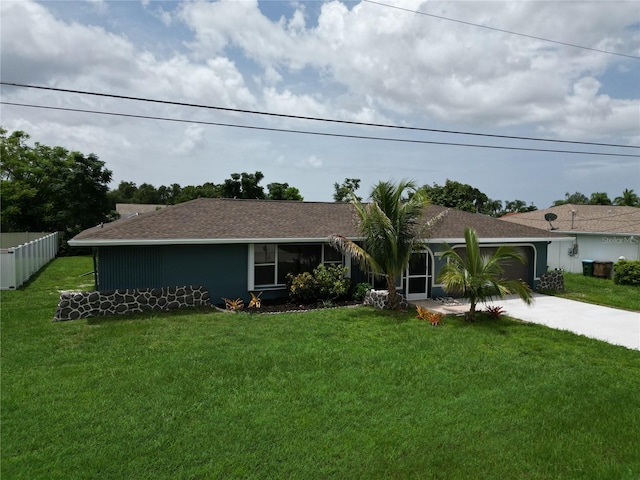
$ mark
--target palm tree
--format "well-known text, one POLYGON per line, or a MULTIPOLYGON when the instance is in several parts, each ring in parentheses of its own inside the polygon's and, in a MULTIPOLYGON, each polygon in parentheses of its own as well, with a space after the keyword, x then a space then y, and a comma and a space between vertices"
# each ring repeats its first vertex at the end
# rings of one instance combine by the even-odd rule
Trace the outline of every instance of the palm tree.
POLYGON ((329 239, 332 245, 343 252, 348 253, 357 261, 365 271, 370 270, 385 277, 389 294, 388 299, 389 308, 398 309, 400 305, 396 287, 396 278, 402 274, 408 265, 412 253, 421 249, 423 245, 422 238, 424 225, 421 221, 428 199, 424 189, 417 189, 414 182, 404 180, 396 184, 389 182, 379 182, 374 188, 370 197, 371 203, 362 203, 353 195, 352 202, 361 221, 361 228, 364 239, 362 247, 340 235, 334 235, 329 239))
POLYGON ((624 189, 621 197, 617 197, 613 200, 615 205, 624 206, 640 206, 640 199, 633 189, 624 189))
POLYGON ((506 294, 517 294, 529 306, 533 301, 531 289, 527 284, 520 280, 508 280, 504 278, 502 264, 509 259, 515 259, 524 263, 524 258, 514 247, 506 246, 501 246, 491 255, 482 255, 475 229, 465 228, 466 257, 460 256, 450 245, 442 256, 447 262, 438 276, 438 280, 442 283, 445 291, 468 298, 470 302, 470 309, 467 315, 468 320, 474 320, 477 302, 485 302, 496 296, 503 299, 506 294))

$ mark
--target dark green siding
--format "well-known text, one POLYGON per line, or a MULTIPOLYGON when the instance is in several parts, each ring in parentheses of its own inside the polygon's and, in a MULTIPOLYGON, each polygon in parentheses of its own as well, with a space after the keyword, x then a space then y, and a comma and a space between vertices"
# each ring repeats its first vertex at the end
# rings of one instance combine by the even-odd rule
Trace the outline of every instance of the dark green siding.
POLYGON ((247 293, 247 245, 230 245, 130 246, 108 247, 100 247, 98 251, 98 277, 100 290, 109 290, 125 288, 154 288, 171 286, 200 285, 208 289, 213 303, 221 303, 221 297, 236 297, 247 293))
MULTIPOLYGON (((222 303, 222 297, 249 299, 247 287, 248 265, 248 247, 245 243, 232 245, 186 245, 98 247, 98 289, 109 290, 128 288, 152 288, 189 285, 206 287, 209 292, 213 303, 222 303)), ((529 263, 527 283, 534 288, 540 274, 547 270, 547 242, 533 243, 536 253, 537 264, 534 272, 533 264, 529 263)), ((430 244, 429 248, 434 254, 433 272, 435 284, 431 292, 432 297, 446 295, 437 284, 437 277, 443 265, 442 259, 438 254, 444 250, 444 244, 430 244)), ((352 280, 354 284, 367 280, 367 275, 360 271, 357 265, 352 264, 352 280)), ((287 295, 286 289, 265 290, 262 299, 282 297, 287 295)), ((527 250, 533 258, 533 248, 528 247, 527 250)))

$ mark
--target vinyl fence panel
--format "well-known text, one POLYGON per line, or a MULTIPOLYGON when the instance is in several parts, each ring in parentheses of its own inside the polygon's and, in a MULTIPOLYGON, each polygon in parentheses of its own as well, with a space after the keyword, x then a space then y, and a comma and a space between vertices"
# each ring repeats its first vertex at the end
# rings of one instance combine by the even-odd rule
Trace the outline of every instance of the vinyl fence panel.
POLYGON ((58 233, 55 232, 21 245, 0 250, 0 290, 6 290, 17 289, 27 281, 34 274, 55 257, 58 251, 58 233))

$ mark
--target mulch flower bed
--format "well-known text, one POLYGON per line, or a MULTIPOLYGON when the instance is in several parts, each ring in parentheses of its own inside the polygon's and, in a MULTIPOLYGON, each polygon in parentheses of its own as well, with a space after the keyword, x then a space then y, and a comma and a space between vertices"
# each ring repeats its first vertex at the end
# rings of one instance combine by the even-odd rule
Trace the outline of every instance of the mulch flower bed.
MULTIPOLYGON (((260 308, 248 308, 245 304, 245 308, 237 311, 253 314, 267 314, 304 311, 314 310, 328 308, 345 307, 362 305, 362 301, 346 300, 348 301, 333 301, 325 305, 322 301, 309 304, 299 304, 293 303, 287 298, 282 299, 268 300, 263 300, 260 308)), ((215 305, 220 309, 225 310, 225 304, 215 305)))

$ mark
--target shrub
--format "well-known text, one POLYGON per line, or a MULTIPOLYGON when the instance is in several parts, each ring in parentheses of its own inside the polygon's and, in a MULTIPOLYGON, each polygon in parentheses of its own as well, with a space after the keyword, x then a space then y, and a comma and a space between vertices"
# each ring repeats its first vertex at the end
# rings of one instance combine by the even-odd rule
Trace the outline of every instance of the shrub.
POLYGON ((363 301, 366 293, 367 291, 373 289, 372 285, 366 282, 361 282, 363 283, 358 283, 354 288, 352 294, 352 299, 358 301, 363 301))
POLYGON ((306 272, 296 275, 288 274, 288 287, 290 299, 297 303, 310 303, 321 299, 325 304, 338 298, 346 296, 350 287, 350 280, 343 277, 347 268, 340 265, 332 265, 328 266, 320 265, 314 269, 313 273, 306 272))
POLYGON ((629 285, 640 286, 640 260, 619 260, 613 265, 614 275, 614 283, 624 285, 629 285))
POLYGON ((346 296, 350 287, 350 279, 344 278, 347 268, 340 265, 328 265, 330 266, 319 265, 314 271, 313 275, 316 283, 318 299, 327 300, 334 300, 338 298, 346 296))
POLYGON ((488 313, 489 317, 493 319, 497 319, 502 315, 506 313, 501 306, 488 306, 485 311, 488 313))
POLYGON ((441 322, 444 317, 444 314, 437 312, 433 312, 421 306, 417 305, 416 307, 417 313, 417 318, 427 321, 433 326, 440 326, 441 322))
POLYGON ((291 300, 297 303, 308 303, 315 300, 317 298, 316 289, 316 283, 313 275, 309 272, 304 272, 297 275, 287 274, 289 295, 291 300))

